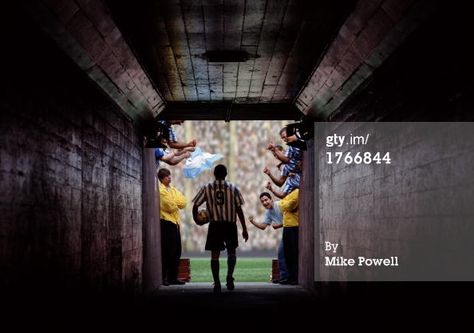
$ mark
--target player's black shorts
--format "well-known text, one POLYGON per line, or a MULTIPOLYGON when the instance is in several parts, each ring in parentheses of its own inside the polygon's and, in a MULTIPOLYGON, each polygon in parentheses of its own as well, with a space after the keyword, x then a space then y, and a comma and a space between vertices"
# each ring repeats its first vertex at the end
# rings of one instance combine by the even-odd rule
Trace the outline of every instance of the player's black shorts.
POLYGON ((212 251, 221 251, 225 249, 232 250, 238 248, 237 225, 235 222, 210 222, 209 225, 205 250, 212 251))

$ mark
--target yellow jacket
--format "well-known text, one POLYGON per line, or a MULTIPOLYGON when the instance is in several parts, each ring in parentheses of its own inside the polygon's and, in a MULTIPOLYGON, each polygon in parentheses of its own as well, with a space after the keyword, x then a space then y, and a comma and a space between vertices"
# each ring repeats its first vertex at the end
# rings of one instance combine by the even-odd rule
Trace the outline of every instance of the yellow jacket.
POLYGON ((279 201, 280 209, 282 213, 283 217, 283 227, 295 227, 299 225, 298 220, 298 211, 299 195, 299 191, 297 188, 293 191, 284 198, 279 201))
POLYGON ((160 203, 160 218, 174 223, 179 225, 180 217, 179 209, 183 209, 186 205, 186 200, 185 196, 174 187, 172 185, 168 188, 161 183, 159 183, 160 203))

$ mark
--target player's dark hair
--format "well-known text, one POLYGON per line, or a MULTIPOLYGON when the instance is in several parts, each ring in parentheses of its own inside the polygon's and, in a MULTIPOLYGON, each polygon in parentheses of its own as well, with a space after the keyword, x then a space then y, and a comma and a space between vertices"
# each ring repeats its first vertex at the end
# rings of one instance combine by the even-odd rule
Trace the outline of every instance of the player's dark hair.
POLYGON ((224 180, 227 175, 227 170, 225 166, 221 164, 220 164, 216 166, 214 170, 214 175, 216 179, 224 180))

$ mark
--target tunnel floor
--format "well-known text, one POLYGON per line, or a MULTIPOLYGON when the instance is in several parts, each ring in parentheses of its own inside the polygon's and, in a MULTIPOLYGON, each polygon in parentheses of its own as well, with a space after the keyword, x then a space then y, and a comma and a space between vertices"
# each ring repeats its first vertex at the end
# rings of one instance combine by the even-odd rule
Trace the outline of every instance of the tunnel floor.
POLYGON ((179 307, 184 306, 188 307, 197 304, 205 305, 206 309, 212 309, 218 311, 245 309, 264 307, 272 309, 303 301, 308 302, 315 301, 314 295, 306 291, 300 286, 292 286, 269 283, 235 282, 235 290, 231 291, 226 290, 225 283, 222 286, 222 294, 213 294, 213 283, 188 283, 182 286, 181 285, 165 286, 155 292, 157 303, 167 304, 179 307))
POLYGON ((248 283, 236 281, 235 290, 230 292, 223 286, 222 294, 213 294, 212 283, 188 283, 183 286, 164 286, 145 297, 141 296, 78 292, 51 293, 40 286, 23 293, 10 293, 8 298, 2 293, 0 318, 5 325, 13 325, 17 328, 41 328, 63 331, 84 331, 93 328, 120 329, 127 328, 160 331, 187 332, 201 331, 234 332, 258 331, 273 332, 293 330, 299 327, 359 327, 364 329, 379 328, 374 322, 382 320, 392 328, 403 328, 412 321, 435 324, 445 322, 452 324, 453 318, 472 318, 465 313, 471 308, 462 306, 467 299, 472 300, 474 293, 473 283, 448 284, 440 283, 413 283, 351 284, 343 288, 329 285, 317 292, 308 292, 300 286, 290 286, 268 283, 248 283))
POLYGON ((294 286, 266 283, 239 282, 235 281, 235 290, 231 291, 226 290, 225 283, 222 284, 222 294, 213 294, 213 283, 188 283, 182 286, 163 286, 158 290, 145 302, 147 310, 158 309, 165 318, 176 318, 181 325, 192 327, 197 323, 206 324, 213 323, 230 322, 233 328, 245 329, 249 325, 258 325, 267 329, 271 328, 277 329, 282 325, 281 318, 297 318, 301 321, 308 309, 313 312, 318 303, 318 297, 299 286, 294 286))
POLYGON ((247 329, 249 325, 278 329, 281 325, 280 316, 302 318, 305 312, 314 310, 320 302, 317 296, 307 291, 300 286, 293 286, 268 283, 252 283, 235 281, 235 290, 229 292, 223 282, 221 294, 213 294, 213 283, 187 283, 182 286, 164 286, 147 296, 123 295, 75 291, 60 293, 50 293, 39 286, 19 294, 10 294, 9 300, 3 299, 3 317, 22 327, 38 327, 71 328, 71 323, 81 330, 92 325, 100 325, 105 327, 140 326, 180 326, 178 332, 194 330, 199 325, 209 326, 206 331, 215 329, 220 332, 227 332, 220 326, 213 327, 214 324, 230 321, 232 328, 247 329), (30 320, 24 320, 27 316, 30 320))

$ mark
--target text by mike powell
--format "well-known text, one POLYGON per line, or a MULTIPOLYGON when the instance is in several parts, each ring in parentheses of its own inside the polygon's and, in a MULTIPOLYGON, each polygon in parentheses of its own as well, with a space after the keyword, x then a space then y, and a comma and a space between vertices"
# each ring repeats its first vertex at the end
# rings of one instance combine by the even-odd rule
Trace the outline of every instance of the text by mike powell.
MULTIPOLYGON (((392 266, 399 266, 398 256, 393 256, 381 258, 369 258, 362 256, 358 256, 357 258, 353 258, 341 256, 324 256, 324 264, 326 267, 330 267, 334 266, 338 267, 351 266, 359 266, 372 267, 383 266, 387 267, 392 266)), ((336 254, 339 244, 325 241, 324 246, 325 251, 331 253, 336 254)))

